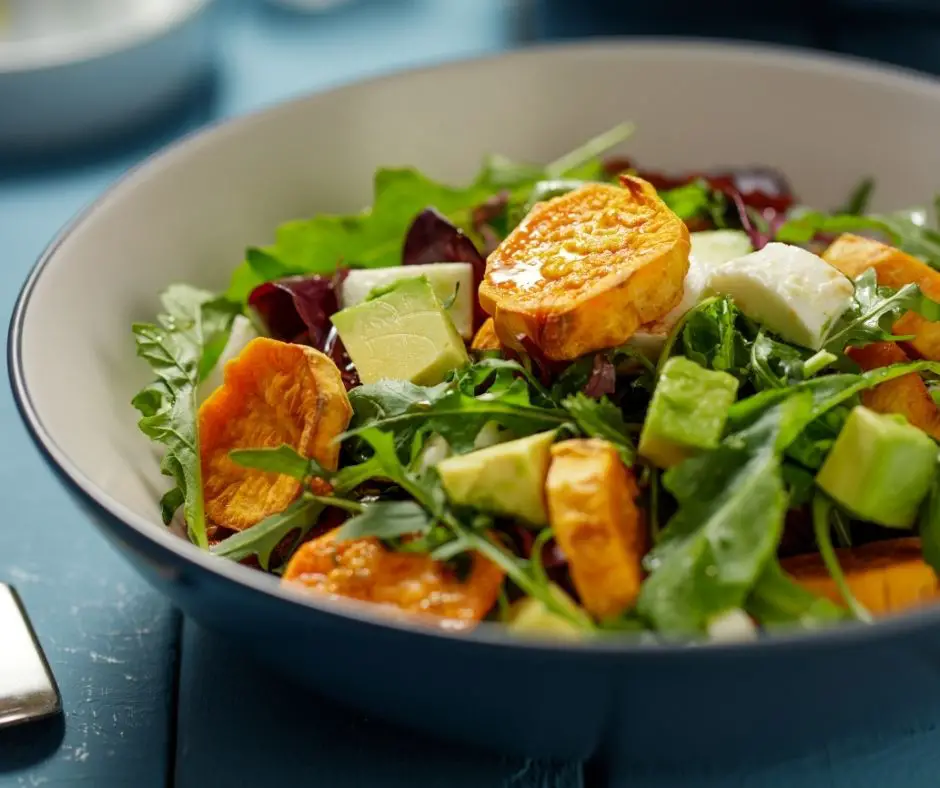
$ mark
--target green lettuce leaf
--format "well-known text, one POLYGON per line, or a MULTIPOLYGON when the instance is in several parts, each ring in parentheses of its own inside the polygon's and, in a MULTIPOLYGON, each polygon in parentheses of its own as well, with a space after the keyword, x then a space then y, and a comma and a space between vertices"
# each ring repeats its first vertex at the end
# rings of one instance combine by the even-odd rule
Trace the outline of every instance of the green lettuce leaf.
POLYGON ((169 523, 178 508, 182 505, 190 539, 204 549, 208 546, 203 498, 197 423, 198 387, 218 361, 230 334, 232 323, 241 310, 236 304, 205 291, 183 285, 172 285, 161 297, 163 311, 154 324, 137 323, 133 327, 139 356, 149 363, 157 379, 133 398, 132 403, 143 416, 138 423, 143 434, 167 447, 160 470, 174 480, 175 486, 162 498, 161 505, 164 522, 169 523))

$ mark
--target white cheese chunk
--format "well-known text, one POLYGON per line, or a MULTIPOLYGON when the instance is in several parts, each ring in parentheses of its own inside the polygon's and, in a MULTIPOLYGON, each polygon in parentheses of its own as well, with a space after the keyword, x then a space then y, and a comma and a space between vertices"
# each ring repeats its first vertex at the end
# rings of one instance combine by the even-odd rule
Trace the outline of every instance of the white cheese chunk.
POLYGON ((733 608, 711 619, 707 627, 707 632, 710 639, 715 642, 731 643, 752 641, 757 639, 758 631, 750 617, 742 610, 738 608, 733 608))
POLYGON ((401 279, 426 276, 438 300, 446 304, 456 296, 448 312, 457 330, 464 339, 472 338, 472 325, 475 294, 473 286, 473 271, 470 263, 432 263, 430 264, 370 269, 355 269, 350 271, 342 285, 340 297, 342 309, 354 306, 364 301, 374 288, 389 285, 401 279))
POLYGON ((230 336, 215 366, 206 378, 199 386, 198 398, 201 403, 217 388, 223 383, 224 368, 227 362, 237 357, 248 343, 257 337, 258 333, 249 319, 242 315, 238 315, 233 322, 230 336))
POLYGON ((702 299, 711 274, 722 265, 751 251, 752 247, 747 233, 736 230, 699 231, 690 235, 691 247, 688 272, 684 281, 683 294, 681 302, 662 318, 641 328, 627 343, 652 360, 659 357, 668 334, 683 315, 699 303, 702 299))
POLYGON ((761 250, 731 261, 721 266, 712 273, 707 284, 706 292, 728 295, 746 315, 789 342, 819 351, 830 324, 850 306, 854 291, 853 283, 839 271, 816 255, 800 247, 779 243, 770 243, 761 250))

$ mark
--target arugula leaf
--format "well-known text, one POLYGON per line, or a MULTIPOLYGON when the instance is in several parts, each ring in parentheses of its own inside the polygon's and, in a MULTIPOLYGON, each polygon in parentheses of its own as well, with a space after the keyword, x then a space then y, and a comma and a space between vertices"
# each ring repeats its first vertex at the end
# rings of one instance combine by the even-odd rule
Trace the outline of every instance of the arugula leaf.
POLYGON ((312 476, 328 479, 333 476, 333 472, 323 469, 316 460, 304 458, 291 447, 286 444, 276 448, 233 450, 229 452, 229 457, 239 465, 267 472, 282 474, 301 480, 305 480, 312 476))
POLYGON ((133 325, 138 355, 150 365, 157 377, 156 381, 137 394, 131 402, 142 416, 137 425, 145 435, 167 447, 160 470, 174 479, 175 486, 162 497, 161 506, 164 522, 169 523, 178 508, 182 505, 190 540, 204 549, 208 546, 204 508, 197 423, 198 387, 215 365, 227 342, 233 321, 241 311, 236 305, 205 291, 183 285, 173 285, 161 295, 163 310, 155 324, 138 323, 133 325))
MULTIPOLYGON (((350 428, 352 432, 361 427, 398 417, 411 412, 416 413, 424 411, 448 392, 453 384, 443 383, 433 387, 418 386, 406 381, 384 380, 377 383, 363 385, 351 390, 348 394, 354 413, 350 428)), ((403 453, 409 450, 416 435, 423 426, 418 419, 400 426, 395 432, 395 441, 398 451, 403 453)))
POLYGON ((336 536, 339 541, 353 540, 367 537, 373 537, 384 541, 412 534, 424 534, 429 531, 433 522, 427 511, 414 501, 377 501, 363 506, 362 512, 346 521, 336 536))
POLYGON ((519 437, 556 428, 569 421, 568 413, 555 407, 532 406, 527 380, 539 386, 540 398, 548 400, 547 393, 518 363, 494 359, 485 359, 463 371, 450 381, 430 390, 406 384, 379 385, 364 392, 352 391, 350 397, 357 415, 353 427, 346 436, 361 436, 362 427, 375 427, 394 436, 394 442, 400 451, 406 447, 411 449, 415 435, 437 433, 459 454, 472 451, 479 432, 487 423, 494 422, 510 430, 519 437), (517 373, 525 374, 525 379, 516 378, 517 373), (485 386, 483 393, 473 393, 485 386))
POLYGON ((803 379, 805 366, 808 354, 801 349, 775 340, 761 331, 753 342, 750 349, 751 355, 750 361, 752 376, 758 389, 771 388, 784 388, 803 379))
POLYGON ((625 465, 632 466, 636 458, 636 449, 628 435, 627 426, 620 410, 606 396, 596 400, 579 393, 564 400, 562 404, 574 420, 577 425, 586 435, 606 440, 614 445, 625 465))
POLYGON ((745 610, 764 627, 772 627, 796 624, 805 629, 817 629, 845 619, 846 615, 843 610, 826 598, 819 597, 798 584, 785 573, 776 559, 771 559, 752 590, 745 604, 745 610))
POLYGON ((824 343, 825 350, 834 353, 842 353, 848 345, 861 346, 873 342, 894 340, 891 325, 905 312, 914 311, 931 321, 940 320, 940 305, 923 295, 916 284, 908 284, 897 290, 877 286, 875 269, 868 269, 855 279, 855 290, 852 306, 831 326, 824 343))
POLYGON ((650 575, 643 584, 637 604, 637 611, 658 630, 665 633, 688 634, 705 632, 710 620, 732 608, 741 607, 776 549, 781 536, 787 505, 778 456, 769 446, 752 453, 720 446, 686 462, 666 474, 666 484, 679 503, 679 510, 662 534, 650 575))
POLYGON ((844 207, 836 213, 859 216, 864 215, 867 211, 875 186, 875 180, 871 177, 866 177, 853 189, 844 207))
POLYGON ((297 536, 294 542, 294 548, 299 545, 305 535, 315 524, 324 507, 321 502, 302 496, 287 507, 284 511, 270 516, 252 526, 225 539, 212 547, 211 551, 214 555, 236 561, 240 561, 255 555, 262 569, 267 570, 271 569, 271 558, 274 551, 288 535, 296 532, 297 536))
POLYGON ((812 505, 813 528, 817 547, 824 563, 833 579, 840 594, 854 617, 861 621, 871 622, 871 615, 855 598, 850 589, 840 566, 837 555, 831 541, 831 523, 832 503, 830 499, 818 491, 812 505))
POLYGON ((633 122, 624 122, 588 140, 580 146, 544 167, 544 175, 546 179, 570 178, 579 178, 585 180, 603 180, 603 163, 598 159, 601 155, 630 138, 637 128, 633 122))
POLYGON ((750 361, 750 340, 743 332, 741 326, 744 317, 728 297, 719 297, 701 302, 686 314, 680 332, 683 355, 703 367, 728 372, 740 378, 747 377, 750 361))

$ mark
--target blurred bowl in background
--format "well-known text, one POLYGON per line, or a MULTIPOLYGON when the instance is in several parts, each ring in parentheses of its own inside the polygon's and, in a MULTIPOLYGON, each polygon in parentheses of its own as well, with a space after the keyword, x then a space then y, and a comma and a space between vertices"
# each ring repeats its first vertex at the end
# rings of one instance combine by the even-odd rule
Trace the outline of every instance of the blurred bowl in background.
POLYGON ((40 151, 69 144, 83 144, 149 120, 184 95, 210 65, 206 15, 212 0, 0 0, 0 153, 40 151))

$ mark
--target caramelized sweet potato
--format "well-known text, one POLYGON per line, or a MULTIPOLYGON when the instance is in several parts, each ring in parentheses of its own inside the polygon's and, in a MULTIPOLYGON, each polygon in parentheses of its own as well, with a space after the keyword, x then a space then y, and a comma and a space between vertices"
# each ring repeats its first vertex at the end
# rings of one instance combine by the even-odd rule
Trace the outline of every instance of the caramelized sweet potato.
MULTIPOLYGON (((921 429, 935 438, 940 439, 940 413, 923 380, 915 372, 889 381, 863 392, 861 396, 863 404, 875 412, 901 414, 913 425, 921 429)), ((896 343, 882 342, 870 344, 860 348, 849 348, 848 355, 865 370, 869 370, 910 361, 908 357, 896 343)))
POLYGON ((230 450, 288 445, 305 457, 313 457, 326 468, 335 469, 338 461, 339 445, 333 440, 348 427, 352 412, 339 371, 327 356, 309 347, 263 338, 251 340, 238 357, 226 364, 223 384, 204 402, 199 411, 200 450, 206 514, 214 524, 235 530, 242 530, 285 508, 301 492, 301 483, 292 477, 245 468, 228 457, 230 450))
MULTIPOLYGON (((843 234, 822 254, 825 260, 853 279, 869 268, 875 269, 878 284, 896 289, 910 283, 917 284, 925 295, 934 300, 940 300, 940 273, 916 258, 890 246, 874 240, 850 234, 843 234)), ((899 336, 915 335, 910 344, 919 356, 932 360, 940 360, 940 323, 930 322, 914 312, 908 312, 894 323, 893 332, 899 336)))
MULTIPOLYGON (((837 550, 838 558, 854 597, 873 614, 881 615, 923 604, 940 596, 940 587, 933 571, 922 559, 919 539, 905 538, 871 543, 860 547, 837 550)), ((842 600, 819 555, 814 553, 783 559, 782 566, 799 583, 812 592, 842 605, 842 600)))
POLYGON ((332 531, 301 546, 290 560, 283 577, 284 583, 299 583, 315 592, 352 598, 415 613, 422 613, 446 619, 441 625, 451 629, 469 629, 485 616, 495 603, 503 580, 503 570, 482 556, 475 556, 469 576, 461 581, 448 566, 425 555, 388 551, 378 540, 371 538, 340 542, 335 539, 337 531, 332 531))
POLYGON ((502 346, 496 332, 494 322, 492 318, 488 318, 481 326, 472 340, 471 349, 480 351, 499 350, 502 346))
POLYGON ((635 503, 638 492, 634 479, 610 443, 596 439, 575 439, 556 443, 552 448, 552 461, 546 483, 546 490, 550 521, 557 542, 568 559, 573 582, 585 609, 599 619, 619 614, 636 602, 642 580, 641 561, 648 545, 642 516, 635 503))
POLYGON ((621 345, 643 324, 659 319, 679 303, 689 262, 690 240, 686 225, 661 201, 650 184, 635 177, 621 176, 622 185, 590 184, 536 206, 488 258, 486 273, 478 294, 484 310, 494 318, 496 332, 504 346, 520 350, 519 336, 526 336, 551 360, 571 360, 592 351, 621 345))

